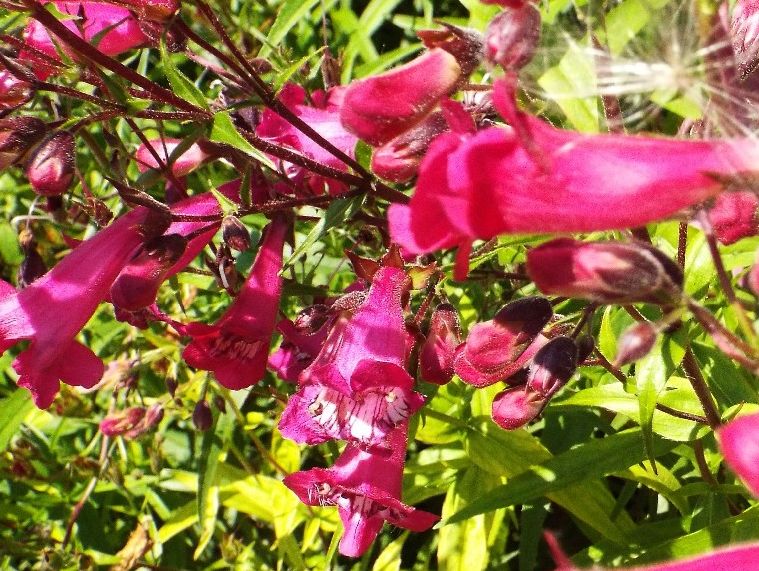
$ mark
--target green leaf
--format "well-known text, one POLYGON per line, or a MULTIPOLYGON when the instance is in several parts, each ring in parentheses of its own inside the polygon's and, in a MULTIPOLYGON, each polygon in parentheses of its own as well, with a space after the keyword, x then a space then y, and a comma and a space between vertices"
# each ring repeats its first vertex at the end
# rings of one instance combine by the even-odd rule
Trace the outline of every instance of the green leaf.
POLYGON ((165 74, 175 94, 185 100, 205 109, 210 109, 204 95, 174 64, 164 42, 163 38, 160 43, 160 49, 161 59, 165 74))
POLYGON ((28 390, 19 388, 6 398, 0 400, 0 452, 5 451, 14 435, 16 434, 20 425, 24 422, 30 411, 35 409, 28 390))
POLYGON ((376 560, 371 571, 400 571, 401 567, 401 551, 405 542, 409 535, 409 531, 404 531, 382 551, 376 560))
POLYGON ((283 266, 283 272, 297 261, 323 236, 332 228, 348 220, 363 206, 364 195, 358 197, 335 200, 327 209, 323 217, 319 220, 306 237, 295 249, 283 266))
POLYGON ((273 170, 277 170, 276 166, 272 160, 263 152, 252 146, 237 130, 228 112, 218 112, 214 116, 210 137, 211 141, 229 145, 245 153, 259 161, 261 164, 273 170))
POLYGON ((264 58, 271 54, 273 48, 278 46, 289 32, 296 24, 307 16, 319 0, 287 0, 282 6, 277 9, 277 17, 274 23, 269 30, 265 43, 260 50, 258 56, 264 58))
POLYGON ((24 256, 18 243, 17 232, 14 231, 12 225, 3 220, 0 224, 0 258, 9 265, 15 266, 21 263, 24 256))
MULTIPOLYGON (((485 493, 480 493, 478 499, 451 517, 446 523, 453 523, 495 509, 528 502, 583 481, 590 480, 625 469, 642 461, 645 457, 643 450, 640 446, 641 430, 636 428, 599 439, 593 439, 566 452, 535 465, 513 477, 505 484, 485 493)), ((656 438, 653 449, 655 456, 659 456, 673 449, 676 444, 656 438)))

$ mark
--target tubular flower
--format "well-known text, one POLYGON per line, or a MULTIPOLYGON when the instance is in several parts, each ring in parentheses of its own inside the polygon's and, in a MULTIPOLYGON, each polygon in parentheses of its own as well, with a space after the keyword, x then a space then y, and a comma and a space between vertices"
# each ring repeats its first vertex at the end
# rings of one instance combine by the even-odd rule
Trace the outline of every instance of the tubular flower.
POLYGON ((77 334, 94 313, 99 303, 107 298, 112 282, 144 239, 139 228, 147 213, 145 209, 139 208, 127 214, 79 245, 49 272, 17 293, 7 283, 0 291, 0 351, 5 351, 19 340, 30 340, 30 345, 13 361, 13 367, 20 376, 18 384, 30 390, 35 403, 40 408, 48 408, 59 388, 59 381, 90 388, 100 380, 104 370, 103 362, 89 349, 74 339, 77 334))
POLYGON ((546 298, 536 297, 527 297, 512 302, 503 307, 492 320, 477 324, 473 326, 465 342, 456 349, 453 364, 454 371, 465 382, 477 387, 484 387, 507 378, 521 369, 545 342, 545 338, 539 334, 553 314, 550 302, 546 298))
POLYGON ((598 242, 582 242, 567 238, 558 238, 528 251, 527 271, 531 278, 542 293, 581 298, 603 303, 631 303, 635 302, 670 303, 679 299, 682 294, 683 275, 681 269, 661 252, 647 245, 636 243, 598 242))
MULTIPOLYGON (((356 136, 346 130, 340 122, 340 111, 345 93, 345 87, 336 87, 324 92, 316 92, 312 96, 315 106, 306 105, 306 91, 298 85, 288 83, 278 97, 291 111, 344 153, 352 158, 357 141, 356 136)), ((344 171, 348 168, 341 160, 322 147, 272 110, 266 108, 256 132, 262 138, 294 149, 322 164, 344 171)), ((299 167, 292 165, 286 165, 293 179, 304 179, 313 192, 320 194, 326 185, 331 194, 338 194, 347 190, 345 184, 335 180, 314 175, 299 167)))
POLYGON ((743 481, 754 496, 759 497, 759 441, 756 436, 759 432, 759 413, 736 417, 717 431, 717 438, 722 452, 728 465, 743 481))
MULTIPOLYGON (((97 41, 97 48, 106 55, 113 56, 145 44, 148 39, 141 30, 138 20, 129 10, 103 2, 55 1, 55 6, 62 13, 81 18, 61 21, 68 29, 82 37, 89 42, 97 41)), ((24 31, 24 41, 31 49, 22 49, 18 58, 30 62, 36 75, 40 80, 44 80, 55 72, 55 69, 40 57, 35 54, 35 50, 55 60, 61 60, 55 43, 44 26, 36 20, 31 20, 24 31)))
POLYGON ((434 48, 409 63, 384 73, 354 82, 347 89, 340 113, 342 124, 346 129, 373 146, 380 146, 406 131, 423 120, 456 85, 461 74, 461 69, 454 56, 441 48, 434 48))
POLYGON ((218 381, 228 389, 242 389, 260 381, 265 373, 270 341, 275 327, 283 279, 279 275, 282 265, 282 254, 289 223, 284 217, 277 216, 270 224, 248 277, 236 299, 223 316, 213 325, 194 323, 179 327, 180 332, 193 338, 182 355, 188 364, 199 369, 213 371, 218 381))
POLYGON ((669 217, 720 192, 723 186, 714 175, 732 176, 755 169, 759 153, 756 143, 749 139, 717 141, 672 139, 618 135, 589 135, 557 129, 542 121, 516 110, 511 79, 497 81, 493 101, 512 127, 491 127, 469 137, 440 136, 433 143, 421 166, 417 190, 409 205, 392 205, 389 212, 390 233, 408 252, 418 254, 458 245, 467 248, 476 239, 489 239, 501 233, 587 232, 633 227, 669 217))
POLYGON ((422 379, 428 382, 442 385, 450 381, 454 373, 453 361, 455 351, 461 340, 460 324, 456 309, 450 304, 445 303, 439 305, 434 311, 431 318, 429 331, 420 351, 419 362, 422 379))
POLYGON ((291 474, 284 478, 284 484, 296 493, 303 503, 314 506, 336 505, 345 530, 339 544, 339 553, 352 557, 359 557, 369 548, 386 521, 396 526, 418 532, 427 530, 439 520, 439 516, 405 505, 401 499, 403 469, 407 445, 407 423, 403 422, 387 436, 393 453, 388 457, 374 455, 349 444, 331 468, 316 468, 291 474))
POLYGON ((408 335, 405 330, 401 298, 408 278, 402 270, 391 267, 381 267, 375 275, 367 297, 351 318, 338 318, 316 359, 301 375, 298 391, 290 398, 278 426, 283 435, 299 443, 317 444, 332 439, 344 439, 363 449, 387 450, 385 438, 390 431, 410 417, 423 403, 423 396, 413 391, 413 379, 405 369, 407 355, 408 335))

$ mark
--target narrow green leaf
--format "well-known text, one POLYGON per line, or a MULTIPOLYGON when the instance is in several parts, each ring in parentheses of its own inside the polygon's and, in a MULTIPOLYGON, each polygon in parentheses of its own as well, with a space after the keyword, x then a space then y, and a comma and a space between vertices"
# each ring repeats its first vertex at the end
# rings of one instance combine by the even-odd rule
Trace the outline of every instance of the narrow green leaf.
POLYGON ((265 43, 259 52, 258 56, 264 58, 271 54, 273 48, 278 46, 288 33, 296 24, 307 16, 319 0, 287 0, 277 11, 277 18, 269 30, 265 43))
POLYGON ((209 108, 208 104, 204 95, 174 64, 164 42, 163 38, 160 43, 160 51, 161 59, 165 74, 170 84, 172 89, 176 95, 192 103, 205 109, 209 108))
POLYGON ((34 408, 29 391, 19 388, 6 398, 0 400, 0 452, 5 451, 14 435, 16 434, 19 427, 24 421, 30 411, 34 408))
POLYGON ((382 551, 376 560, 371 571, 400 571, 401 567, 401 552, 404 544, 409 535, 409 531, 404 531, 382 551))
POLYGON ((252 146, 237 130, 228 112, 215 113, 210 136, 210 140, 216 142, 226 144, 239 150, 258 160, 261 164, 273 170, 277 170, 276 166, 273 162, 266 154, 252 146))

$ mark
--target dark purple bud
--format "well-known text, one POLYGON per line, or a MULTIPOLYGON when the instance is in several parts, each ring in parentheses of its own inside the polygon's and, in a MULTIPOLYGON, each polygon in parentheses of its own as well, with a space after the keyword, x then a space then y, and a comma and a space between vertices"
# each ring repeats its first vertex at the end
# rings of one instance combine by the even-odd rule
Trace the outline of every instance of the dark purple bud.
POLYGON ((683 274, 679 266, 661 252, 650 246, 638 243, 604 242, 582 242, 568 238, 560 238, 548 242, 529 251, 527 257, 527 271, 540 291, 547 294, 581 298, 603 303, 631 303, 636 302, 673 303, 679 300, 682 295, 683 274))
POLYGON ((737 0, 732 15, 730 34, 741 77, 744 78, 754 70, 759 62, 759 4, 754 0, 737 0))
POLYGON ((221 413, 225 413, 226 411, 226 405, 225 401, 223 397, 219 395, 216 395, 213 400, 214 404, 214 405, 221 413))
POLYGON ((461 69, 462 77, 468 77, 479 65, 482 60, 484 39, 481 33, 472 29, 461 28, 450 24, 443 23, 444 29, 440 30, 423 30, 417 31, 417 35, 428 49, 441 48, 455 57, 461 69))
POLYGON ((47 128, 44 122, 34 117, 14 117, 10 118, 0 119, 0 171, 13 164, 22 162, 29 150, 43 138, 47 128))
POLYGON ((491 416, 496 424, 506 430, 512 430, 522 427, 537 417, 545 406, 546 400, 539 394, 531 391, 522 386, 517 386, 505 390, 495 396, 492 405, 491 416))
POLYGON ((197 430, 204 432, 208 430, 212 426, 213 420, 212 412, 208 403, 204 400, 197 403, 194 409, 192 417, 193 423, 197 430))
POLYGON ((60 195, 66 192, 70 186, 75 174, 75 140, 73 134, 67 131, 58 131, 48 136, 31 154, 31 158, 25 170, 30 183, 35 192, 41 195, 48 196, 60 195))
POLYGON ((578 365, 581 364, 591 355, 595 348, 595 340, 589 335, 580 335, 576 340, 577 345, 578 349, 578 365))
POLYGON ((176 391, 178 387, 178 383, 175 379, 171 377, 167 377, 165 380, 166 387, 168 392, 172 398, 175 396, 176 391))
POLYGON ((453 360, 456 348, 461 343, 461 336, 460 325, 457 311, 451 304, 445 303, 434 309, 431 319, 429 331, 420 351, 419 360, 421 378, 427 382, 441 385, 450 381, 454 373, 453 360))
POLYGON ((243 223, 237 217, 229 215, 224 218, 221 225, 222 237, 226 244, 232 249, 241 252, 249 250, 251 244, 250 233, 243 223))
POLYGON ((293 323, 299 333, 306 334, 312 334, 319 330, 332 316, 330 307, 323 304, 315 304, 305 308, 299 312, 293 323))
POLYGON ((652 322, 638 322, 623 332, 618 341, 617 352, 614 363, 614 367, 618 367, 629 364, 642 358, 650 352, 656 341, 658 334, 658 329, 652 322))
POLYGON ((535 355, 532 362, 529 366, 527 385, 528 390, 534 391, 547 400, 554 394, 571 378, 577 367, 578 349, 574 340, 568 337, 561 336, 552 339, 545 344, 535 355))
POLYGON ((18 269, 17 278, 18 287, 25 288, 47 272, 47 268, 36 248, 36 243, 32 234, 29 230, 23 230, 19 236, 19 243, 24 254, 24 257, 18 269))
POLYGON ((532 58, 540 39, 541 21, 540 11, 530 3, 526 3, 520 7, 505 10, 499 14, 489 23, 485 36, 485 54, 488 60, 499 65, 506 71, 518 70, 525 66, 532 58))

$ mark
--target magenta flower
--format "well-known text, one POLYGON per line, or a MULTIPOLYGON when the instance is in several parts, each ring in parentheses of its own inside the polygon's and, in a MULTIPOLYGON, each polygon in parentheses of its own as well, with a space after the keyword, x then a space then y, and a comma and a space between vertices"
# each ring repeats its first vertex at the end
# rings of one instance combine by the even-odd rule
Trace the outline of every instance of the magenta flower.
POLYGON ((525 2, 522 6, 506 10, 496 16, 489 24, 486 32, 485 43, 485 54, 488 60, 499 65, 506 70, 517 70, 525 66, 532 58, 540 39, 541 17, 539 10, 529 2, 525 2))
MULTIPOLYGON (((185 176, 193 171, 209 158, 208 154, 204 152, 198 144, 194 143, 173 161, 171 166, 174 176, 179 177, 185 176)), ((182 141, 174 138, 160 138, 149 141, 150 146, 156 154, 160 157, 164 164, 168 164, 169 158, 182 141)), ((138 168, 142 172, 152 169, 159 169, 160 165, 146 144, 142 144, 138 149, 135 156, 138 168)))
POLYGON ((291 224, 284 218, 278 216, 269 225, 249 275, 238 296, 223 316, 213 325, 194 323, 180 327, 180 332, 191 336, 192 340, 182 353, 185 361, 195 368, 212 371, 219 383, 230 389, 242 389, 260 381, 265 373, 270 341, 276 322, 283 279, 279 275, 282 265, 282 256, 285 239, 291 224))
POLYGON ((408 335, 405 328, 401 298, 408 278, 402 270, 391 267, 382 267, 375 274, 368 296, 351 318, 338 319, 314 362, 301 374, 299 389, 290 399, 278 425, 283 435, 299 443, 317 444, 332 439, 344 439, 363 449, 387 450, 385 438, 391 430, 409 418, 423 403, 423 396, 413 391, 413 379, 405 369, 408 350, 408 335))
POLYGON ((516 109, 510 82, 502 79, 495 84, 494 103, 513 127, 488 128, 471 137, 442 135, 434 141, 421 166, 418 187, 409 205, 392 205, 389 212, 390 235, 410 253, 423 253, 458 245, 466 248, 476 239, 487 239, 506 233, 581 232, 628 228, 667 218, 720 192, 723 186, 715 179, 714 174, 729 176, 754 169, 759 157, 759 149, 752 139, 742 139, 721 141, 685 140, 617 135, 589 135, 557 129, 516 109))
MULTIPOLYGON (((129 10, 103 2, 87 1, 55 1, 55 6, 62 13, 77 16, 83 13, 83 19, 63 20, 62 24, 81 37, 83 29, 85 39, 90 43, 104 31, 103 37, 98 37, 97 48, 106 55, 114 56, 147 43, 148 39, 141 30, 139 22, 129 10)), ((24 31, 24 40, 27 45, 55 60, 60 60, 56 45, 44 26, 36 20, 31 20, 24 31)), ((40 80, 44 80, 56 71, 53 67, 31 50, 22 48, 18 58, 32 63, 34 72, 40 80)), ((71 53, 67 53, 68 57, 77 58, 71 53)))
POLYGON ((139 227, 146 214, 145 209, 139 208, 127 214, 79 245, 50 271, 18 293, 7 285, 0 294, 0 351, 4 352, 18 341, 29 340, 31 344, 20 353, 12 365, 20 377, 17 384, 30 390, 35 403, 40 408, 47 408, 57 393, 60 381, 89 388, 99 382, 104 370, 104 364, 91 350, 74 339, 95 311, 99 303, 107 298, 112 282, 144 239, 139 227))
POLYGON ((439 520, 439 516, 405 505, 401 499, 403 469, 407 445, 407 426, 404 422, 387 435, 392 453, 387 457, 371 454, 349 444, 330 469, 316 468, 291 474, 284 478, 284 484, 296 493, 303 503, 314 506, 337 505, 344 528, 344 532, 339 545, 340 554, 352 557, 359 557, 369 548, 386 521, 396 526, 418 532, 427 530, 439 520))
POLYGON ((756 235, 759 230, 759 222, 757 218, 757 208, 759 208, 759 199, 752 191, 742 191, 740 192, 726 192, 717 197, 713 206, 708 210, 708 218, 716 236, 720 243, 727 245, 734 243, 743 238, 756 235))
POLYGON ((546 294, 583 298, 602 303, 631 303, 635 302, 670 303, 678 300, 682 294, 683 273, 679 266, 661 252, 650 246, 638 243, 604 242, 583 242, 567 238, 558 238, 530 250, 527 256, 527 271, 539 290, 546 294))
MULTIPOLYGON (((296 115, 348 156, 353 157, 357 140, 356 136, 346 130, 340 122, 340 111, 345 93, 345 87, 335 87, 326 92, 317 92, 312 95, 313 106, 306 104, 306 91, 298 85, 288 84, 283 89, 279 96, 282 102, 296 115)), ((256 132, 261 138, 292 148, 322 164, 344 171, 348 168, 341 160, 322 147, 272 110, 266 108, 256 132)), ((305 177, 307 183, 313 192, 321 194, 326 184, 331 194, 337 194, 347 189, 344 183, 314 175, 295 165, 285 165, 295 180, 305 177)))
POLYGON ((418 57, 409 63, 381 74, 353 82, 347 89, 340 113, 341 120, 346 129, 373 146, 380 146, 406 131, 423 120, 456 85, 461 74, 461 69, 454 56, 441 48, 435 48, 418 57))
POLYGON ((421 378, 427 382, 441 385, 450 381, 454 373, 454 368, 453 364, 455 351, 461 341, 461 330, 457 311, 451 304, 445 303, 434 309, 431 319, 429 331, 419 353, 419 363, 421 378))
POLYGON ((719 429, 716 434, 722 452, 728 465, 743 481, 754 496, 759 497, 759 413, 737 417, 719 429))
POLYGON ((545 343, 546 339, 539 334, 553 314, 551 305, 547 299, 539 297, 527 297, 509 303, 496 313, 493 319, 473 326, 465 342, 456 349, 453 363, 454 371, 466 383, 479 387, 485 387, 507 378, 521 369, 545 343))
POLYGON ((269 356, 268 366, 281 379, 290 382, 297 382, 301 373, 312 363, 320 351, 331 329, 334 320, 327 305, 314 305, 304 310, 294 322, 288 319, 282 320, 276 327, 284 337, 279 348, 269 356))

